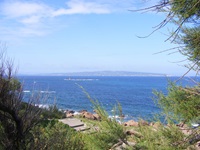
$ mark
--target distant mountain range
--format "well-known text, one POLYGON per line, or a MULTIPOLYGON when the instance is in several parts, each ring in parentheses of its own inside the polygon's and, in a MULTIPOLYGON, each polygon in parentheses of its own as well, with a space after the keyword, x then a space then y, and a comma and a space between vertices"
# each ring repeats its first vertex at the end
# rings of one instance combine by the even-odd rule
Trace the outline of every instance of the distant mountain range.
POLYGON ((58 76, 166 76, 166 74, 150 73, 135 72, 121 71, 96 71, 94 72, 80 72, 64 73, 56 73, 48 74, 44 74, 42 75, 58 76))

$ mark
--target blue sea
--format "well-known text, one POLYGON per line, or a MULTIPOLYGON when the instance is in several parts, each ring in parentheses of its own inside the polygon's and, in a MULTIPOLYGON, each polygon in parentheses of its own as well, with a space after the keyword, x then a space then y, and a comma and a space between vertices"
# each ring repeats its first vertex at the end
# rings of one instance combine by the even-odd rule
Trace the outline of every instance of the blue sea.
MULTIPOLYGON (((156 105, 152 99, 155 97, 153 93, 154 90, 161 91, 165 94, 167 94, 167 89, 168 81, 175 81, 180 77, 176 77, 146 76, 118 77, 120 76, 115 77, 111 76, 110 77, 102 76, 91 77, 87 76, 82 77, 74 76, 76 77, 56 76, 19 76, 20 81, 23 83, 24 89, 24 101, 27 101, 33 92, 38 92, 42 94, 41 98, 42 100, 37 103, 46 106, 56 104, 59 109, 66 110, 72 110, 79 111, 85 109, 92 112, 94 108, 84 91, 88 93, 93 100, 98 100, 102 104, 103 108, 107 111, 109 115, 112 115, 113 109, 115 105, 119 102, 121 104, 123 113, 127 119, 135 119, 139 118, 148 119, 152 119, 155 113, 161 112, 160 110, 156 105), (82 85, 83 89, 79 87, 82 85)), ((179 84, 186 85, 194 85, 189 78, 183 78, 179 84)))

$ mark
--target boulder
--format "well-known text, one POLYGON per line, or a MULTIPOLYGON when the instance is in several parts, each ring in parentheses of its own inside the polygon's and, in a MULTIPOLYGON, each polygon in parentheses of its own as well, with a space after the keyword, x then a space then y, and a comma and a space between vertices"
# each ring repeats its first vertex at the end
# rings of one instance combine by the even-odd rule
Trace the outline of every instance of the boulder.
POLYGON ((86 110, 80 110, 79 113, 83 114, 88 111, 86 110))
POLYGON ((192 134, 192 129, 191 128, 186 125, 188 124, 184 124, 178 128, 182 131, 183 134, 188 135, 192 134))
POLYGON ((180 123, 176 125, 182 132, 183 134, 188 135, 192 134, 192 131, 190 127, 188 127, 188 125, 183 122, 180 122, 180 123))
POLYGON ((75 113, 75 111, 71 110, 66 110, 63 112, 68 113, 75 113))
POLYGON ((95 118, 95 120, 101 120, 101 117, 97 114, 93 114, 93 115, 95 118))
POLYGON ((159 122, 151 122, 150 125, 151 126, 156 129, 157 129, 163 125, 159 122))
POLYGON ((66 113, 66 118, 70 118, 74 117, 74 114, 72 113, 66 113))
POLYGON ((67 112, 73 114, 76 112, 72 110, 68 110, 67 112))
POLYGON ((184 122, 180 122, 180 123, 175 126, 181 127, 184 127, 186 124, 184 122))
POLYGON ((123 118, 126 116, 123 114, 122 114, 118 117, 123 118))
POLYGON ((133 120, 129 120, 129 121, 124 123, 124 126, 131 126, 138 127, 138 122, 137 122, 133 120))
POLYGON ((129 135, 133 135, 137 137, 141 137, 141 134, 138 132, 132 129, 125 132, 127 133, 125 134, 129 135))
POLYGON ((148 126, 150 124, 146 121, 142 120, 141 119, 138 123, 139 126, 148 126))
POLYGON ((197 150, 200 149, 200 141, 198 141, 195 146, 197 150))
MULTIPOLYGON (((127 141, 128 145, 132 147, 136 145, 136 142, 133 142, 127 141)), ((122 145, 122 149, 126 149, 127 148, 127 144, 123 143, 122 145)))
POLYGON ((75 111, 71 110, 66 110, 66 118, 70 118, 75 116, 74 115, 75 111))
POLYGON ((191 129, 181 128, 179 129, 181 130, 183 134, 187 135, 191 135, 192 134, 192 130, 191 129))
POLYGON ((93 114, 89 112, 84 112, 86 113, 82 113, 82 117, 85 118, 95 120, 95 118, 93 114))

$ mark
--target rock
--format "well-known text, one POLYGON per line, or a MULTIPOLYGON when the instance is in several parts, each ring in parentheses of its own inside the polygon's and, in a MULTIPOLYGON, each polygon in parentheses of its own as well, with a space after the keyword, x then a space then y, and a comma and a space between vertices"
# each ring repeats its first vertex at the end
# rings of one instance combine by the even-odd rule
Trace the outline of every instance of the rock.
POLYGON ((101 120, 101 117, 97 114, 93 114, 93 115, 95 118, 95 120, 101 120))
POLYGON ((139 126, 148 126, 150 124, 146 121, 142 120, 141 119, 138 123, 139 126))
POLYGON ((71 110, 67 110, 65 111, 66 113, 66 118, 70 118, 75 116, 74 115, 75 111, 71 110))
POLYGON ((138 132, 134 130, 130 130, 126 131, 126 134, 129 135, 133 135, 137 137, 141 137, 141 134, 138 132))
POLYGON ((95 118, 93 114, 88 112, 84 112, 86 113, 82 113, 82 117, 85 118, 95 120, 95 118))
POLYGON ((180 123, 176 125, 182 132, 183 134, 188 135, 192 134, 192 130, 187 126, 188 125, 182 122, 180 122, 180 123))
POLYGON ((72 110, 68 110, 67 112, 73 114, 76 112, 72 110))
POLYGON ((187 129, 189 128, 187 124, 185 124, 181 127, 187 129))
POLYGON ((198 141, 195 146, 197 150, 200 149, 200 141, 198 141))
POLYGON ((153 126, 154 124, 154 122, 150 122, 150 124, 148 125, 153 126))
POLYGON ((185 125, 185 123, 184 122, 180 122, 180 123, 175 126, 181 127, 184 127, 185 125))
POLYGON ((138 127, 138 122, 137 122, 133 120, 129 120, 129 121, 124 123, 124 126, 131 126, 138 127))
POLYGON ((83 114, 84 113, 88 111, 86 110, 80 110, 79 113, 83 114))
MULTIPOLYGON (((135 146, 137 144, 135 142, 131 142, 127 141, 128 145, 131 147, 135 146)), ((128 148, 127 147, 127 146, 124 142, 122 145, 123 150, 124 149, 128 148)))
POLYGON ((74 115, 73 113, 66 113, 66 118, 70 118, 75 116, 74 115))
POLYGON ((111 149, 111 150, 115 149, 113 150, 121 150, 121 147, 123 143, 124 142, 120 141, 119 142, 113 145, 111 149))
POLYGON ((68 113, 72 113, 72 114, 76 112, 72 110, 66 110, 63 112, 68 113))
POLYGON ((183 134, 188 135, 192 134, 192 130, 183 128, 180 128, 183 134))
POLYGON ((118 117, 120 118, 124 118, 125 116, 126 115, 122 114, 118 117))
POLYGON ((159 122, 151 122, 150 125, 151 126, 156 129, 157 129, 163 125, 159 122))

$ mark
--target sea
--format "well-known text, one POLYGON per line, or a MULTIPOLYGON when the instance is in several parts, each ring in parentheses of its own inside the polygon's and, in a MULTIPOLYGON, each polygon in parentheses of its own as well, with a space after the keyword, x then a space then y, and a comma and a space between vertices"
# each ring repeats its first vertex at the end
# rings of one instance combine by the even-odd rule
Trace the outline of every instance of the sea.
MULTIPOLYGON (((91 99, 99 102, 102 107, 106 110, 109 116, 116 115, 114 110, 116 105, 119 104, 122 108, 122 112, 125 116, 125 120, 129 120, 131 119, 136 120, 140 118, 144 119, 149 120, 153 119, 156 114, 160 113, 161 110, 158 108, 154 100, 155 96, 153 91, 160 91, 166 95, 168 91, 167 90, 168 83, 177 81, 180 77, 153 76, 69 76, 18 76, 19 79, 23 85, 23 91, 24 95, 23 100, 27 102, 32 99, 33 95, 40 95, 35 103, 39 106, 45 107, 47 108, 52 105, 56 105, 60 110, 73 110, 77 112, 81 110, 85 110, 93 112, 95 108, 91 101, 91 99)), ((183 86, 192 86, 195 84, 190 77, 185 77, 176 83, 183 86)))

